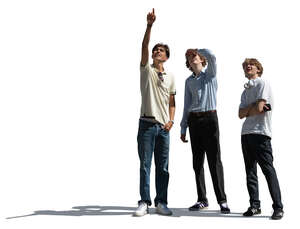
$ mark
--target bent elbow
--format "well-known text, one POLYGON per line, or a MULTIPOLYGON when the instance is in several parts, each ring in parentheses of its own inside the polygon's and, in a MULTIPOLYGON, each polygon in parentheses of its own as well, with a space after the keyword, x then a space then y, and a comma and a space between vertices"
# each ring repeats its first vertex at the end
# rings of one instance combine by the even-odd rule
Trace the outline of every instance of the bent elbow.
POLYGON ((244 118, 243 112, 239 111, 238 116, 241 120, 242 119, 244 118))

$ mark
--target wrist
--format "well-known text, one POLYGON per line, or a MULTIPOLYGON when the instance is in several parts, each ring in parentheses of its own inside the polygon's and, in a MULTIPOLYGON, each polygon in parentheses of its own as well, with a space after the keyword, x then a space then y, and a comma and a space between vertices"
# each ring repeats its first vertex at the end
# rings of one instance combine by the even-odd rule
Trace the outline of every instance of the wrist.
POLYGON ((152 27, 152 24, 147 23, 147 27, 152 27))
POLYGON ((174 124, 174 120, 170 120, 168 121, 172 123, 172 126, 174 124))

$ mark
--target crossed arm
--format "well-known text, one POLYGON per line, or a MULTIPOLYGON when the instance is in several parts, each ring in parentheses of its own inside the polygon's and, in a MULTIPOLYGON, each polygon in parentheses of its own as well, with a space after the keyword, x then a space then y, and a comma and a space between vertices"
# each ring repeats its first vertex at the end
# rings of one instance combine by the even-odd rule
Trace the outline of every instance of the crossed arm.
POLYGON ((242 119, 246 117, 251 116, 258 115, 264 113, 264 108, 266 104, 266 101, 261 99, 256 102, 251 104, 248 106, 244 108, 240 108, 239 111, 239 118, 242 119))

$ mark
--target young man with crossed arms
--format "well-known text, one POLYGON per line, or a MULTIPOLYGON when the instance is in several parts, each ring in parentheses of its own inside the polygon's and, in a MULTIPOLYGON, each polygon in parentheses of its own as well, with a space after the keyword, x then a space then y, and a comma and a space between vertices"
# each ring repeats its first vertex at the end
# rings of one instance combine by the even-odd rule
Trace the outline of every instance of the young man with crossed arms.
POLYGON ((281 193, 275 169, 273 165, 273 159, 271 141, 272 134, 271 131, 271 120, 273 103, 273 99, 270 86, 265 80, 261 79, 263 68, 261 64, 257 59, 251 58, 246 58, 242 65, 245 75, 249 80, 245 87, 241 97, 241 103, 239 109, 239 119, 247 118, 243 123, 241 140, 246 172, 247 182, 247 186, 250 198, 250 206, 247 211, 242 215, 247 216, 253 216, 261 213, 259 196, 257 172, 257 163, 259 164, 266 179, 273 202, 273 206, 274 211, 271 218, 276 220, 283 218, 283 206, 281 200, 281 193))

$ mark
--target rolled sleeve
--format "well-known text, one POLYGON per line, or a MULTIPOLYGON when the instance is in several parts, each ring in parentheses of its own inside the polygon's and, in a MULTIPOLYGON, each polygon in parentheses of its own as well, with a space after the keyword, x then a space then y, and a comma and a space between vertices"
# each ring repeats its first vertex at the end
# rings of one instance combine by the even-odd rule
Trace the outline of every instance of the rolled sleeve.
POLYGON ((204 56, 207 60, 207 68, 205 72, 208 76, 212 77, 216 77, 217 70, 216 59, 215 55, 208 49, 199 49, 198 52, 204 56))
POLYGON ((269 84, 263 81, 260 81, 260 82, 258 86, 257 100, 265 100, 266 102, 269 101, 270 88, 269 84))
POLYGON ((175 77, 172 75, 171 74, 172 79, 171 77, 171 81, 169 89, 169 93, 173 95, 176 95, 176 90, 175 77))
POLYGON ((245 91, 244 91, 241 96, 241 103, 240 101, 239 109, 243 109, 243 108, 247 107, 246 100, 245 91))

